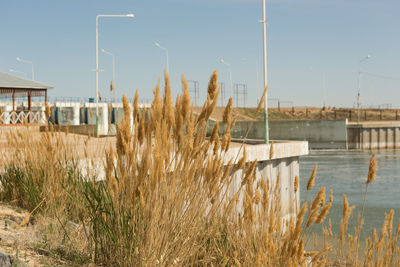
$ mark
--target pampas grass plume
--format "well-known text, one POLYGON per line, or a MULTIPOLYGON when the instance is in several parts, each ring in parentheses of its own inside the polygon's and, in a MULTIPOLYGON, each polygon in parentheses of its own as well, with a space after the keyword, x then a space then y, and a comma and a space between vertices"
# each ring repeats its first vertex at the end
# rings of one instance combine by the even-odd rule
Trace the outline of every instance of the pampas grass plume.
POLYGON ((174 114, 172 98, 171 94, 170 79, 169 75, 168 74, 164 68, 164 75, 165 83, 164 96, 163 111, 163 115, 165 119, 170 126, 174 126, 175 121, 174 118, 174 114))
POLYGON ((376 155, 374 152, 371 157, 369 167, 368 176, 366 184, 369 184, 375 180, 376 178, 377 165, 376 160, 376 155))
POLYGON ((294 192, 297 193, 299 185, 299 176, 296 175, 295 177, 294 186, 294 192))
POLYGON ((266 85, 264 89, 264 91, 260 101, 258 104, 256 111, 257 112, 259 112, 263 106, 264 102, 268 89, 268 85, 266 85))
POLYGON ((273 158, 274 154, 274 141, 272 141, 270 146, 269 155, 269 159, 271 160, 273 158))
POLYGON ((232 112, 232 97, 230 97, 228 101, 228 103, 224 111, 223 118, 223 123, 229 123, 231 122, 232 112))
POLYGON ((210 80, 208 87, 207 93, 211 100, 213 100, 215 96, 215 93, 218 87, 218 74, 217 70, 214 70, 213 74, 211 75, 210 80))
POLYGON ((190 95, 189 93, 187 81, 183 73, 182 76, 182 82, 183 94, 182 105, 181 107, 183 119, 184 121, 188 118, 190 106, 190 95))
POLYGON ((114 85, 114 81, 112 80, 111 79, 110 87, 110 91, 114 91, 115 89, 114 85))
POLYGON ((314 165, 314 167, 310 177, 307 184, 307 191, 311 190, 314 186, 315 184, 315 180, 317 169, 317 165, 314 165))
POLYGON ((133 119, 136 123, 137 120, 137 117, 139 113, 139 106, 138 102, 139 98, 138 94, 138 90, 136 90, 133 103, 133 119))

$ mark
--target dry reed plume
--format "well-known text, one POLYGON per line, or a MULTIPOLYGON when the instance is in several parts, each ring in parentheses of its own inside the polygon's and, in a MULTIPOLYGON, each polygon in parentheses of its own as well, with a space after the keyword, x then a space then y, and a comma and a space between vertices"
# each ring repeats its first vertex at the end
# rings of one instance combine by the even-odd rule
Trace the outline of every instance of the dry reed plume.
POLYGON ((114 81, 112 80, 111 79, 110 87, 110 91, 114 91, 115 89, 114 85, 114 81))

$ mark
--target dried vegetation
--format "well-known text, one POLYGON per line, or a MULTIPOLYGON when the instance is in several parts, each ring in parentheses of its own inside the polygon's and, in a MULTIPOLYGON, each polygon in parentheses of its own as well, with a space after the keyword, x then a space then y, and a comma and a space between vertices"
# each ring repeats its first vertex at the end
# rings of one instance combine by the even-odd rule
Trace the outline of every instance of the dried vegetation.
MULTIPOLYGON (((198 116, 194 115, 191 110, 187 81, 182 74, 183 91, 173 104, 168 74, 165 73, 164 96, 160 96, 160 83, 154 90, 154 99, 150 109, 139 109, 137 91, 131 108, 125 96, 123 102, 125 114, 117 129, 117 144, 109 148, 103 160, 105 180, 99 182, 93 159, 77 161, 74 157, 74 153, 60 135, 55 135, 51 125, 38 141, 30 139, 29 134, 13 133, 8 138, 15 148, 2 161, 0 179, 2 185, 1 200, 14 203, 30 211, 29 217, 46 216, 59 222, 59 239, 49 247, 59 246, 70 252, 63 255, 85 255, 78 258, 87 260, 83 263, 105 266, 309 266, 376 266, 394 266, 400 264, 398 240, 400 236, 400 225, 393 229, 393 211, 386 215, 380 234, 375 230, 367 240, 364 248, 360 247, 359 233, 363 225, 362 214, 354 234, 348 234, 348 223, 353 210, 344 195, 343 217, 338 238, 332 232, 330 221, 326 219, 333 202, 332 191, 326 200, 326 188, 321 188, 315 197, 308 201, 306 196, 305 201, 295 217, 289 220, 282 220, 280 204, 280 177, 256 177, 257 161, 251 162, 246 161, 246 149, 242 148, 236 159, 228 159, 225 155, 230 146, 230 130, 235 122, 232 118, 232 98, 228 102, 223 118, 227 131, 220 137, 217 123, 210 138, 206 138, 206 124, 218 101, 218 74, 215 70, 210 78, 207 100, 198 116), (310 226, 321 223, 324 235, 323 243, 312 246, 309 238, 310 226), (72 232, 65 226, 72 221, 79 225, 79 242, 76 237, 77 232, 72 232), (232 184, 238 181, 239 188, 233 192, 232 184), (312 247, 319 248, 314 251, 305 251, 312 247)), ((367 187, 375 178, 376 162, 373 156, 368 176, 367 187)), ((307 192, 314 187, 317 169, 316 165, 307 184, 307 192)), ((297 195, 299 188, 299 179, 296 175, 292 193, 297 195)), ((269 158, 274 156, 272 144, 269 158)))

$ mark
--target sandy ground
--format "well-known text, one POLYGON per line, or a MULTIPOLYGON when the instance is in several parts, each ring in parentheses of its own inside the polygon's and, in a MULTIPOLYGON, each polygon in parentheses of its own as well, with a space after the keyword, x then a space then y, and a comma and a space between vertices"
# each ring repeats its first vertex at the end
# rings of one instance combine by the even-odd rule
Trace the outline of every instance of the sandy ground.
MULTIPOLYGON (((95 138, 82 135, 68 133, 56 132, 52 134, 53 142, 57 142, 57 139, 62 139, 65 144, 72 149, 73 154, 76 158, 80 159, 85 158, 94 158, 103 157, 105 153, 111 146, 115 147, 116 137, 109 137, 95 138)), ((7 131, 5 132, 3 131, 0 135, 0 153, 4 155, 8 153, 13 147, 10 143, 7 137, 7 131)), ((20 131, 32 140, 39 140, 45 134, 35 130, 24 127, 19 127, 18 131, 20 131)), ((15 133, 12 129, 11 131, 15 133)))

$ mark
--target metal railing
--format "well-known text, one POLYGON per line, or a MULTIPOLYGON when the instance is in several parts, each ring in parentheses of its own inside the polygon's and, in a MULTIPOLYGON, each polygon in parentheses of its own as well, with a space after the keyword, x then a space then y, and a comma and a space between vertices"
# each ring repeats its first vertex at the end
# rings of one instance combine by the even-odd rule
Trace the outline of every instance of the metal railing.
MULTIPOLYGON (((48 102, 53 103, 53 104, 57 102, 74 103, 78 103, 82 104, 87 103, 96 103, 96 99, 95 98, 85 97, 54 97, 50 98, 49 96, 48 101, 48 102)), ((102 103, 122 103, 122 99, 121 98, 117 98, 101 97, 103 98, 97 102, 102 103)), ((148 98, 139 98, 139 103, 144 104, 150 104, 152 103, 152 99, 148 98)), ((133 98, 127 98, 128 102, 131 103, 133 102, 133 98)))
POLYGON ((5 111, 7 112, 2 112, 0 115, 0 124, 14 124, 33 123, 46 123, 46 120, 44 111, 5 111))

